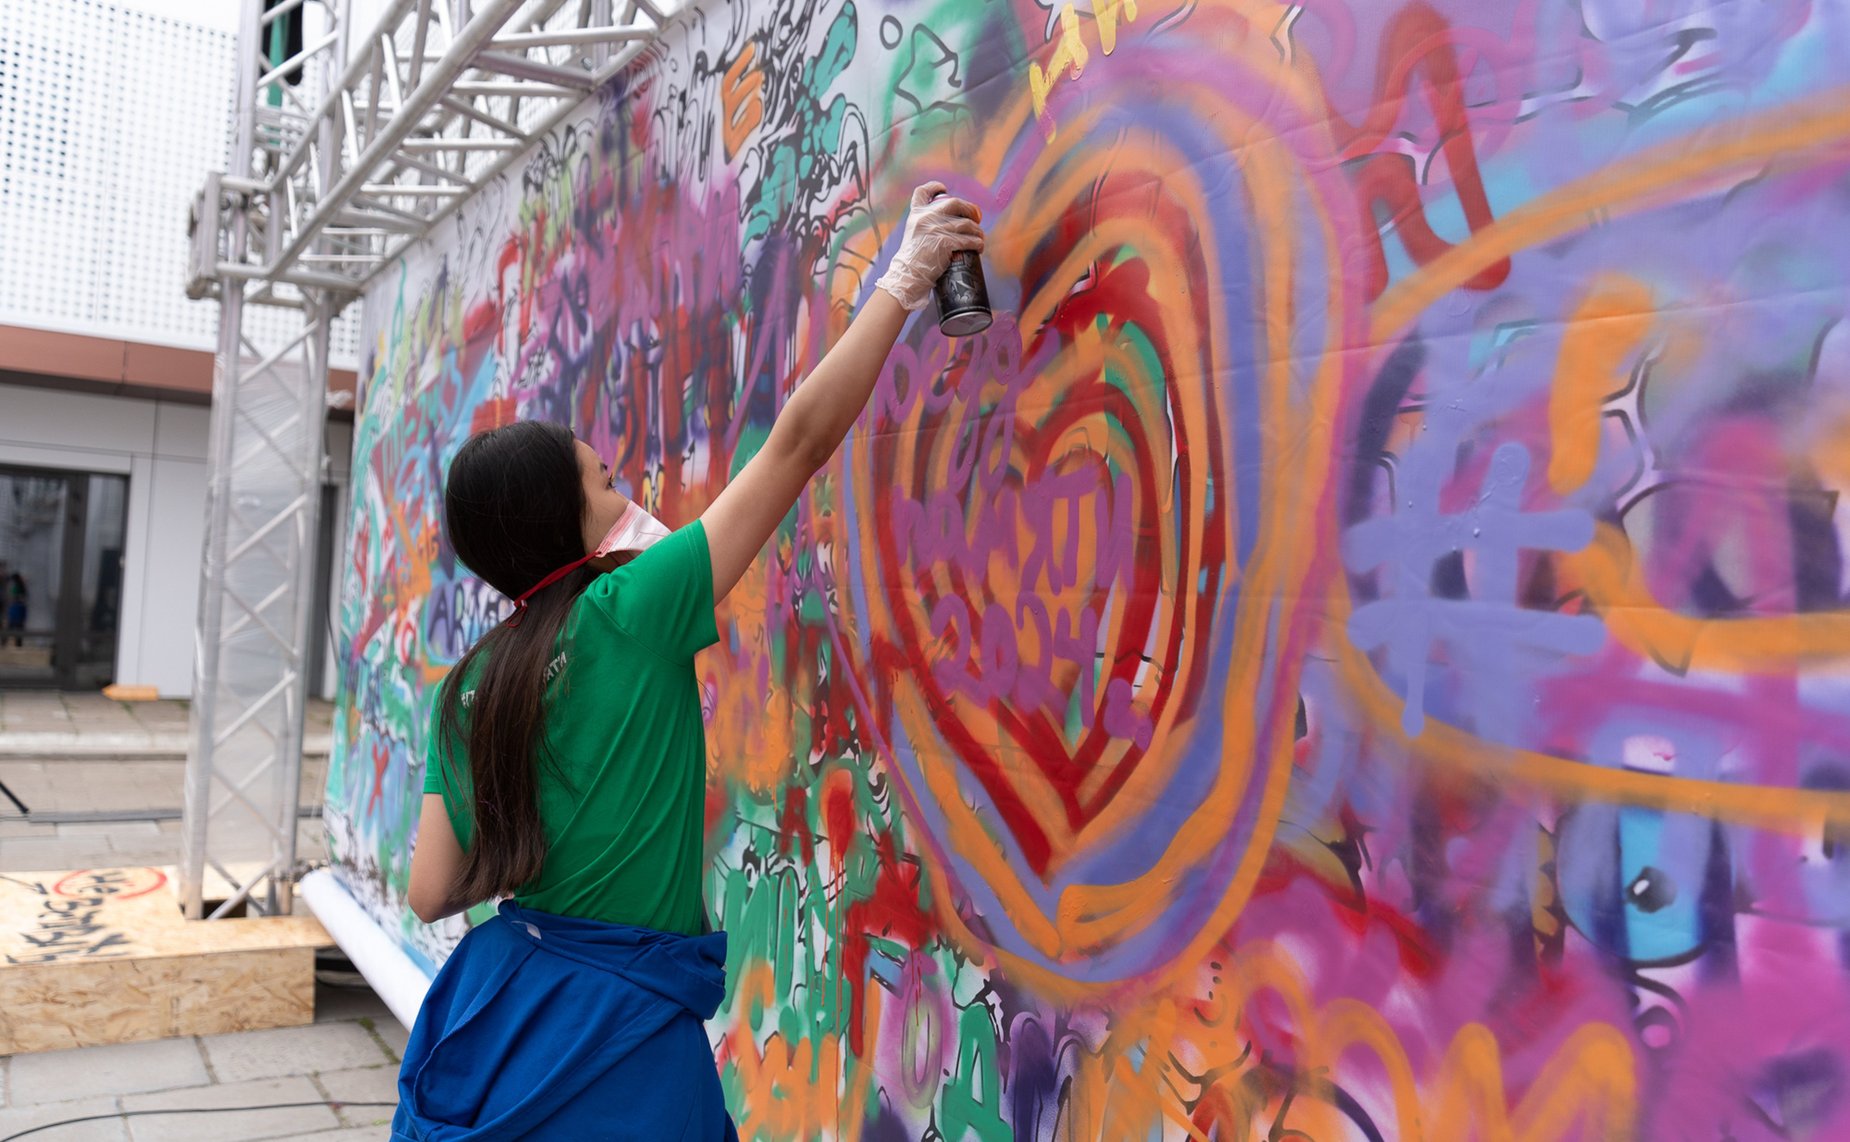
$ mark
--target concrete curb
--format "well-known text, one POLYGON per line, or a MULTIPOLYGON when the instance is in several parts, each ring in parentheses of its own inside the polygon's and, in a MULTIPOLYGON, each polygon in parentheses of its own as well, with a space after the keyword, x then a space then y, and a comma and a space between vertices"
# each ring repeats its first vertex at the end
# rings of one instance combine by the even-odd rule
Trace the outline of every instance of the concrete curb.
MULTIPOLYGON (((187 735, 28 733, 0 733, 0 760, 185 760, 190 740, 187 735)), ((305 738, 303 749, 304 758, 327 758, 331 751, 331 735, 321 734, 305 738)))

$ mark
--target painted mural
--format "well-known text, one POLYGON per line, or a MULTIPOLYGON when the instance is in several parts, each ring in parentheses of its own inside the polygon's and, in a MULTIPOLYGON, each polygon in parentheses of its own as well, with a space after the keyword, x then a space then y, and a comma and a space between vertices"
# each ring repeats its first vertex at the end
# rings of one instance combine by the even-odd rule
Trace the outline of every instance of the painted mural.
POLYGON ((759 1139, 1785 1139, 1850 1137, 1850 516, 1850 7, 1835 0, 1325 0, 1288 6, 1248 0, 704 0, 618 85, 590 102, 371 291, 340 644, 345 682, 326 812, 342 877, 420 961, 434 968, 460 931, 421 926, 403 905, 430 701, 445 670, 507 607, 456 563, 440 532, 441 472, 471 431, 522 416, 569 422, 664 520, 691 519, 762 441, 777 407, 841 329, 897 247, 908 189, 934 177, 985 207, 994 327, 958 342, 915 320, 853 435, 728 602, 703 670, 710 749, 708 902, 733 941, 715 1054, 744 1137, 759 1139))

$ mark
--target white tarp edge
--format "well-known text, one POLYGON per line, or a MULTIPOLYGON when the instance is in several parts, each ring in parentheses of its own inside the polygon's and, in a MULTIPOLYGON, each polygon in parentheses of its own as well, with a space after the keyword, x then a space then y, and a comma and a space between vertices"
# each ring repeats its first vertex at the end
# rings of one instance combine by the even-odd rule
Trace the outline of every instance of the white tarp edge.
POLYGON ((349 959, 407 1029, 411 1029, 432 980, 372 918, 328 869, 318 869, 305 876, 296 887, 299 895, 349 959))

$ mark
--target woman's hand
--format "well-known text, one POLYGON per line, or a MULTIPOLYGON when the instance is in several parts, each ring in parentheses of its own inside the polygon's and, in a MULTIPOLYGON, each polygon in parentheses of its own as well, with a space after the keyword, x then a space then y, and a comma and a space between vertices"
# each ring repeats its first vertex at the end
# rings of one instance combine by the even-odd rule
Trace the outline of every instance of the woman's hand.
POLYGON ((901 245, 885 274, 875 284, 893 296, 907 311, 916 311, 924 306, 937 280, 944 274, 953 253, 964 250, 980 252, 984 246, 980 209, 965 200, 948 196, 945 184, 933 180, 914 190, 901 245))

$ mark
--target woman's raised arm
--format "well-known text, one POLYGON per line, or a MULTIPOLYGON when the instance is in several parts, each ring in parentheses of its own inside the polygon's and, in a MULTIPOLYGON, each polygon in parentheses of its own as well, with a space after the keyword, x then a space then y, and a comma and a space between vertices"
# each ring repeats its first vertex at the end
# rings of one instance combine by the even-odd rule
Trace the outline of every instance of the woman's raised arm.
POLYGON ((943 274, 953 253, 962 250, 981 251, 983 244, 979 209, 964 200, 944 196, 944 184, 932 182, 915 189, 901 247, 868 301, 836 345, 797 387, 779 413, 763 448, 751 459, 702 516, 711 555, 714 601, 725 597, 795 503, 805 484, 831 457, 865 405, 910 311, 923 307, 937 278, 943 274))

